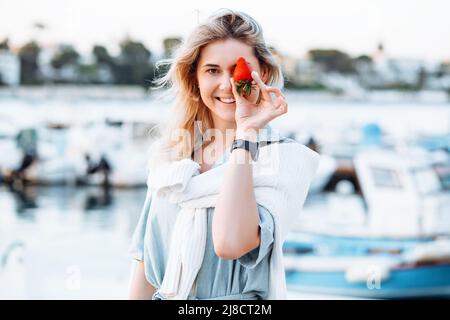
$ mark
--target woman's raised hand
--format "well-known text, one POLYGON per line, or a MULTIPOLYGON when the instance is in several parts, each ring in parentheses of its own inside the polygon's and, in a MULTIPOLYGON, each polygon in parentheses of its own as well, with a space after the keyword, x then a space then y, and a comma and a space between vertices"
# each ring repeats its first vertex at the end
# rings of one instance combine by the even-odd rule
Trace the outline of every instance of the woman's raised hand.
POLYGON ((248 130, 258 130, 264 127, 269 122, 275 118, 287 112, 288 108, 288 105, 280 89, 266 85, 261 79, 259 75, 256 71, 252 71, 251 75, 259 88, 260 89, 261 99, 259 104, 255 104, 251 102, 246 98, 238 94, 233 78, 230 79, 232 88, 232 91, 236 101, 236 109, 235 118, 237 126, 237 130, 245 131, 248 130), (272 99, 271 93, 275 94, 275 99, 272 99))

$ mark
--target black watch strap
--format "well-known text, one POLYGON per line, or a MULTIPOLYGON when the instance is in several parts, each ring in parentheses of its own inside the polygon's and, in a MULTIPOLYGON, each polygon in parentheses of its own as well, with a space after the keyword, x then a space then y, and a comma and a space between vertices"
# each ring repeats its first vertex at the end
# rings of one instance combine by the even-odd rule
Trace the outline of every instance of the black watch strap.
POLYGON ((231 152, 235 149, 244 149, 248 151, 249 151, 253 161, 256 161, 258 157, 259 146, 259 142, 252 142, 247 140, 239 139, 235 139, 232 144, 230 152, 231 152))

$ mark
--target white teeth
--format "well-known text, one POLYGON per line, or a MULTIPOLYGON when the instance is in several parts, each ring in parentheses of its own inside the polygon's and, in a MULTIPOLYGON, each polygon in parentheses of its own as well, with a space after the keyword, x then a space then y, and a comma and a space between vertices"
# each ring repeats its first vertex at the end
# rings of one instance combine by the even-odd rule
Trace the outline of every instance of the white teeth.
POLYGON ((220 101, 224 103, 234 103, 235 101, 235 99, 231 98, 227 99, 223 98, 219 98, 220 101))

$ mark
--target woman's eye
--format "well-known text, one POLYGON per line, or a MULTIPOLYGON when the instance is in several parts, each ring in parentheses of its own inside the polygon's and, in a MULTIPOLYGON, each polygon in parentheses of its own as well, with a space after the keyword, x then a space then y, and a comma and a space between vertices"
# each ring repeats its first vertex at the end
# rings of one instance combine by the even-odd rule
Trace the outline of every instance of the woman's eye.
POLYGON ((214 74, 219 70, 215 69, 209 69, 208 68, 207 73, 214 74))

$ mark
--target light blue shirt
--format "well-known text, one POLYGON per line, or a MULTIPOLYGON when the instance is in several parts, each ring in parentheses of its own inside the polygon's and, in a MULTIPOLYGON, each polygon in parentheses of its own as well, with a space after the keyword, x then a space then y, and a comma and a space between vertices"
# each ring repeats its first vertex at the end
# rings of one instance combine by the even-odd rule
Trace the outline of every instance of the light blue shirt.
MULTIPOLYGON (((236 260, 228 260, 218 257, 215 253, 212 236, 212 221, 214 213, 214 207, 207 209, 207 219, 208 229, 205 253, 202 264, 188 299, 265 299, 268 293, 269 279, 269 261, 274 239, 274 221, 272 215, 263 207, 258 204, 260 235, 260 246, 236 260)), ((172 234, 170 229, 162 231, 157 223, 150 223, 155 217, 151 215, 151 192, 148 191, 142 212, 133 236, 130 250, 133 258, 144 262, 146 278, 153 287, 160 288, 163 280, 165 269, 165 263, 168 259, 167 244, 172 234)), ((264 132, 259 133, 259 141, 273 141, 278 139, 274 136, 270 137, 271 131, 270 127, 266 126, 264 132)), ((220 166, 227 161, 230 155, 228 150, 221 158, 214 163, 212 167, 220 166)), ((163 299, 157 291, 152 299, 163 299)))

